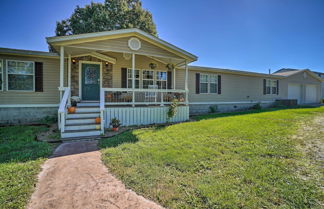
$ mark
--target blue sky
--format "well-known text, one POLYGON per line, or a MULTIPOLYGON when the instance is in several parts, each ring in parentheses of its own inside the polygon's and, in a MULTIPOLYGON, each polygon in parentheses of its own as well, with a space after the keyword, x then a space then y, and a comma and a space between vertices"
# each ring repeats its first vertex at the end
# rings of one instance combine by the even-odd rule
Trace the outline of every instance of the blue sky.
MULTIPOLYGON (((197 65, 245 70, 260 72, 268 72, 269 67, 273 71, 284 67, 299 68, 308 68, 324 73, 324 0, 206 0, 202 1, 178 0, 142 0, 143 7, 151 11, 158 30, 159 37, 198 56, 198 61, 192 64, 197 65)), ((56 21, 64 19, 70 16, 77 4, 81 6, 90 3, 90 0, 57 0, 53 1, 35 0, 24 1, 18 0, 1 0, 0 26, 1 30, 0 37, 0 47, 48 51, 45 37, 54 35, 56 21)))

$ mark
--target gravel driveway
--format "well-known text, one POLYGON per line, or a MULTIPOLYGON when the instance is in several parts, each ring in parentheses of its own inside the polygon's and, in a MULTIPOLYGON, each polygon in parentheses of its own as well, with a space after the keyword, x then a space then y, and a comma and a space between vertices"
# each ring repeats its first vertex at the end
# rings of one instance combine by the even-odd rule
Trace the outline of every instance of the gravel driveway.
POLYGON ((66 209, 64 208, 84 209, 107 208, 111 209, 120 208, 125 208, 129 209, 134 208, 151 208, 157 209, 162 207, 126 188, 122 182, 115 178, 101 162, 101 154, 97 148, 97 141, 81 141, 61 144, 55 151, 52 157, 45 162, 42 172, 39 175, 39 179, 34 192, 28 205, 29 209, 66 209))

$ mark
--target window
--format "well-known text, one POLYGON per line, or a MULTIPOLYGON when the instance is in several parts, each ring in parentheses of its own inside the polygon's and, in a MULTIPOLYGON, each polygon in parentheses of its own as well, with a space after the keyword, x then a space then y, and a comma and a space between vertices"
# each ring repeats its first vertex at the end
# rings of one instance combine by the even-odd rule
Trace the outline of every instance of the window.
POLYGON ((209 78, 210 84, 210 93, 217 93, 217 75, 210 75, 210 80, 209 78))
MULTIPOLYGON (((132 69, 128 69, 127 76, 127 88, 132 88, 132 69)), ((135 70, 135 88, 139 88, 140 80, 140 72, 139 70, 135 70)))
POLYGON ((204 74, 200 74, 200 93, 208 93, 208 75, 204 74))
POLYGON ((167 72, 157 71, 156 74, 156 82, 158 89, 166 89, 167 87, 167 72))
POLYGON ((143 88, 145 89, 152 88, 152 87, 154 84, 154 71, 147 70, 143 70, 143 88))
POLYGON ((3 89, 3 62, 4 61, 0 60, 0 91, 4 90, 3 89))
POLYGON ((217 88, 218 90, 218 76, 213 74, 207 75, 209 74, 200 74, 200 93, 218 93, 217 88))
POLYGON ((34 62, 26 61, 20 61, 8 60, 7 63, 7 74, 8 90, 27 91, 34 91, 34 62))
POLYGON ((267 79, 266 82, 266 94, 277 94, 277 80, 273 80, 267 79))

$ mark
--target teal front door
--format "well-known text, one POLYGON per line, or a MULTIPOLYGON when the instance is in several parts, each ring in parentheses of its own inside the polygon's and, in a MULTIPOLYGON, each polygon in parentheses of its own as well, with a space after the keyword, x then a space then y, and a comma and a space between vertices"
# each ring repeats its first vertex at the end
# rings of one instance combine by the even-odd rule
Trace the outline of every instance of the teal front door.
POLYGON ((100 94, 100 65, 98 64, 90 64, 82 63, 82 100, 99 100, 100 94))

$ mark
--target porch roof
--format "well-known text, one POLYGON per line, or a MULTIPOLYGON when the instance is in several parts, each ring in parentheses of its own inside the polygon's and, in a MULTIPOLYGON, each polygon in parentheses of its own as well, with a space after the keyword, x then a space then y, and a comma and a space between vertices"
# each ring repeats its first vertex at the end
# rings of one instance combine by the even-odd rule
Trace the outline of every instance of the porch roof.
POLYGON ((174 63, 178 64, 185 60, 189 63, 197 60, 197 56, 194 55, 167 42, 149 34, 141 30, 135 28, 133 29, 126 29, 91 33, 63 36, 47 37, 47 42, 58 51, 61 46, 64 46, 66 53, 73 55, 76 55, 84 53, 88 53, 92 51, 101 52, 110 52, 131 53, 143 55, 148 56, 156 57, 163 61, 167 63, 174 63), (132 37, 139 38, 142 43, 142 48, 136 51, 129 48, 126 43, 128 39, 132 37))

